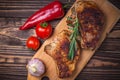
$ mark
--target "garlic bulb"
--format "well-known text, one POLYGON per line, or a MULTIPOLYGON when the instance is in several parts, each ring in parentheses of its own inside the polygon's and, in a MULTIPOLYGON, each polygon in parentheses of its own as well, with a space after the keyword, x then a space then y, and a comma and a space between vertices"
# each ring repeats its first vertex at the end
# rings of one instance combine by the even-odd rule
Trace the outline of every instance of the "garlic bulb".
POLYGON ((30 60, 28 64, 28 71, 31 75, 36 76, 40 76, 45 73, 45 66, 41 60, 37 58, 33 58, 35 59, 30 60))

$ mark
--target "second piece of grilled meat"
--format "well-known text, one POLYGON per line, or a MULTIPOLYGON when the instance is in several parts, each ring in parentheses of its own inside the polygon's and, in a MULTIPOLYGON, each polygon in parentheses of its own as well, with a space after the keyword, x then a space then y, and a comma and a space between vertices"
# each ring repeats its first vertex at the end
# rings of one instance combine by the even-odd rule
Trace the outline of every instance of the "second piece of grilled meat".
POLYGON ((98 7, 95 2, 91 1, 77 1, 75 5, 75 10, 77 14, 77 16, 79 20, 81 27, 80 25, 81 39, 81 47, 87 49, 92 49, 96 48, 96 46, 101 36, 102 31, 104 26, 104 22, 105 22, 104 16, 102 12, 98 7))
POLYGON ((65 78, 71 76, 73 72, 75 69, 76 64, 79 58, 80 53, 80 49, 78 45, 77 46, 77 51, 75 51, 74 59, 73 60, 69 60, 68 57, 70 42, 70 34, 72 33, 66 30, 64 30, 58 34, 51 43, 45 46, 45 52, 53 58, 56 64, 58 75, 60 78, 65 78))

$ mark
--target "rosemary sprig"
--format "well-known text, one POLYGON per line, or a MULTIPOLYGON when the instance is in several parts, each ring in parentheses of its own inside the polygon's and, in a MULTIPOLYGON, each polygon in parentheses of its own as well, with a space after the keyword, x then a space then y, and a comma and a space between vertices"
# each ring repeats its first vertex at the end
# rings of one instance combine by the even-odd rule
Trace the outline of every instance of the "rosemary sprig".
POLYGON ((73 30, 73 31, 70 37, 71 42, 70 43, 69 51, 68 58, 71 60, 73 60, 75 55, 75 53, 77 50, 77 43, 76 39, 79 34, 78 26, 79 27, 80 26, 78 20, 78 18, 76 18, 76 21, 74 23, 72 28, 69 28, 73 30))

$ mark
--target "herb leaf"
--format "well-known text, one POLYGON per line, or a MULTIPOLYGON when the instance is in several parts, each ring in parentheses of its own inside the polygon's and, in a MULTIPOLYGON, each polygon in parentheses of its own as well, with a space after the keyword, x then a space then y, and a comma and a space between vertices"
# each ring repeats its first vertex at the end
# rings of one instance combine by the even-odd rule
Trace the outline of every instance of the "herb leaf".
POLYGON ((76 18, 76 20, 74 24, 73 25, 73 30, 72 28, 73 31, 71 35, 70 36, 70 41, 71 39, 69 50, 68 58, 71 60, 73 60, 75 55, 75 53, 77 50, 77 43, 76 39, 79 34, 79 30, 78 27, 80 26, 78 20, 78 18, 76 18))

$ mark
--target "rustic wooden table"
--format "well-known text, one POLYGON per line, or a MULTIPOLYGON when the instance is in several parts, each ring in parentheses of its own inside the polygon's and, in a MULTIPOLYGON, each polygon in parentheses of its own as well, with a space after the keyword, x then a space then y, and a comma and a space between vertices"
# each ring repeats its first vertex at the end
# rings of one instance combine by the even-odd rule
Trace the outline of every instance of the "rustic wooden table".
MULTIPOLYGON (((35 51, 30 50, 27 48, 26 47, 25 42, 26 44, 26 39, 30 36, 35 34, 34 29, 32 29, 25 31, 20 31, 18 28, 24 23, 27 18, 37 10, 42 7, 54 0, 0 0, 0 80, 26 80, 27 78, 27 72, 26 67, 25 67, 28 61, 29 60, 30 60, 35 53, 35 51)), ((120 80, 120 19, 102 44, 100 48, 97 50, 95 54, 83 70, 76 78, 76 80, 120 80)), ((65 11, 67 12, 67 11, 71 6, 75 0, 60 0, 64 5, 70 1, 70 5, 69 6, 65 11)), ((117 7, 120 9, 120 1, 118 0, 108 0, 112 3, 117 7)), ((54 20, 56 21, 51 21, 51 25, 52 24, 54 28, 56 25, 60 20, 54 20)))

